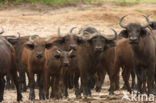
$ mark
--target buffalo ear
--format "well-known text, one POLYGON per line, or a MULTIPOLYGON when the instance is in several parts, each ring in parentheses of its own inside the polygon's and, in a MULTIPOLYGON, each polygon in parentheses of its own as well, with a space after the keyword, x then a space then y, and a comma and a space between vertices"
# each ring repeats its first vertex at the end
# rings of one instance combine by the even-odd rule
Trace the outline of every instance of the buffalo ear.
POLYGON ((13 45, 15 45, 18 41, 19 40, 10 39, 6 39, 13 45))
POLYGON ((59 39, 54 42, 60 44, 61 44, 61 45, 65 43, 65 37, 60 37, 59 39))
POLYGON ((119 34, 120 37, 128 38, 128 34, 127 30, 122 30, 119 34))
POLYGON ((114 40, 106 40, 106 45, 105 49, 116 46, 116 44, 114 40))
POLYGON ((47 43, 45 46, 46 49, 48 49, 52 48, 52 43, 47 43))
POLYGON ((154 27, 154 24, 151 22, 149 26, 152 28, 154 27))
MULTIPOLYGON (((141 36, 143 37, 147 35, 147 32, 144 27, 143 29, 142 27, 141 32, 141 36)), ((150 34, 150 33, 149 32, 149 34, 150 34)))
POLYGON ((150 22, 150 25, 149 26, 153 29, 155 30, 156 28, 156 21, 150 22))
POLYGON ((34 48, 34 44, 28 43, 24 45, 26 46, 25 47, 30 50, 33 50, 34 48))

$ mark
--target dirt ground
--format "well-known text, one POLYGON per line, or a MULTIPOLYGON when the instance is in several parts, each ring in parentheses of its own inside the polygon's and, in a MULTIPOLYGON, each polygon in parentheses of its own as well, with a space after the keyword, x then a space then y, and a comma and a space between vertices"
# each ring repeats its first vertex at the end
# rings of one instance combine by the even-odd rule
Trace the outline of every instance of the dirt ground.
MULTIPOLYGON (((20 32, 23 36, 26 35, 32 35, 36 34, 41 36, 44 37, 51 35, 57 34, 57 28, 60 27, 62 35, 65 35, 70 29, 72 26, 79 27, 74 31, 76 32, 81 28, 87 26, 93 26, 99 30, 104 34, 107 35, 111 35, 112 33, 111 28, 113 28, 119 33, 121 29, 119 25, 118 24, 120 18, 124 15, 129 15, 125 21, 125 23, 132 22, 139 22, 143 24, 147 23, 142 15, 152 14, 151 19, 150 17, 151 20, 156 19, 156 4, 140 4, 129 6, 119 6, 113 3, 102 3, 100 4, 94 5, 90 5, 88 4, 76 6, 60 8, 59 9, 55 9, 51 7, 38 4, 39 5, 34 5, 26 4, 14 6, 8 7, 10 6, 2 6, 0 9, 0 26, 4 28, 5 32, 3 35, 17 35, 17 32, 20 32)), ((36 101, 32 102, 28 100, 29 91, 25 93, 23 93, 23 101, 20 103, 87 103, 126 103, 124 102, 130 103, 130 101, 128 100, 122 99, 123 94, 123 90, 116 91, 114 96, 109 96, 108 90, 109 86, 109 81, 108 77, 107 77, 104 83, 103 88, 101 93, 96 93, 93 89, 93 96, 87 99, 76 99, 73 90, 69 90, 69 98, 58 100, 52 100, 52 99, 44 101, 39 101, 38 98, 38 90, 36 90, 36 101)), ((16 91, 14 90, 5 90, 4 98, 4 102, 2 103, 15 103, 16 101, 16 91)), ((121 78, 120 86, 122 86, 123 82, 121 78)), ((125 91, 128 95, 129 93, 125 91)))

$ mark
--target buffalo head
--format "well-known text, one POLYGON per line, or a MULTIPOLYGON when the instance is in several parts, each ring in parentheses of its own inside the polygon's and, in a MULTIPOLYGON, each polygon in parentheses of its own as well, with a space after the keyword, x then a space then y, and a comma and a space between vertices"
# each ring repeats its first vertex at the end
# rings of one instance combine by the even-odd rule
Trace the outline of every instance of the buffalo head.
POLYGON ((123 16, 120 20, 119 25, 126 30, 122 30, 119 35, 125 38, 129 38, 129 42, 132 44, 138 44, 140 37, 144 37, 146 34, 147 36, 147 32, 145 28, 149 26, 150 25, 148 17, 144 16, 147 22, 147 24, 143 25, 136 23, 130 23, 126 25, 125 25, 122 23, 123 19, 127 16, 123 16))
POLYGON ((116 40, 117 36, 117 32, 113 29, 111 30, 114 32, 114 36, 110 38, 109 36, 109 38, 105 35, 100 34, 102 33, 96 32, 92 34, 87 34, 89 35, 90 35, 90 36, 86 38, 85 35, 84 37, 82 33, 82 37, 84 41, 85 39, 93 48, 95 52, 101 52, 105 50, 110 47, 115 46, 115 44, 114 40, 116 40))
POLYGON ((50 38, 45 39, 43 38, 38 37, 33 39, 31 35, 29 38, 29 40, 26 44, 25 42, 25 47, 32 51, 34 56, 40 59, 41 58, 44 56, 45 49, 50 49, 52 47, 52 43, 49 43, 50 38))
POLYGON ((64 36, 61 35, 60 30, 59 28, 58 33, 60 37, 59 42, 60 44, 64 44, 68 50, 76 50, 78 45, 81 43, 81 38, 75 34, 74 35, 73 30, 77 27, 72 27, 74 28, 70 28, 72 29, 68 32, 70 33, 66 33, 68 34, 64 36))
POLYGON ((18 37, 14 36, 5 36, 3 37, 13 45, 15 45, 18 41, 20 39, 21 35, 22 34, 18 33, 18 37))
POLYGON ((67 67, 69 66, 73 58, 77 57, 76 56, 73 52, 73 50, 67 51, 62 50, 58 48, 56 50, 56 54, 54 56, 56 59, 60 61, 62 66, 67 67))

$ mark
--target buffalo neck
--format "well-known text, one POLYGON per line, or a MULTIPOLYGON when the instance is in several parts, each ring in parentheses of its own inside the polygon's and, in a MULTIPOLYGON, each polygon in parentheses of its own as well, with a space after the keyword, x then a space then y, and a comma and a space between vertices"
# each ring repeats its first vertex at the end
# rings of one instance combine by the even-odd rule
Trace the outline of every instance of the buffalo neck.
POLYGON ((102 52, 99 52, 95 51, 93 46, 91 44, 88 49, 88 50, 90 53, 89 54, 91 58, 93 61, 93 62, 97 62, 97 61, 99 57, 102 52))
POLYGON ((151 39, 150 35, 146 35, 145 37, 141 37, 138 44, 137 45, 135 44, 136 45, 131 45, 132 49, 134 52, 135 57, 136 57, 141 60, 142 59, 143 60, 147 60, 153 56, 151 53, 152 49, 151 51, 151 47, 153 50, 153 45, 151 43, 152 39, 151 39))

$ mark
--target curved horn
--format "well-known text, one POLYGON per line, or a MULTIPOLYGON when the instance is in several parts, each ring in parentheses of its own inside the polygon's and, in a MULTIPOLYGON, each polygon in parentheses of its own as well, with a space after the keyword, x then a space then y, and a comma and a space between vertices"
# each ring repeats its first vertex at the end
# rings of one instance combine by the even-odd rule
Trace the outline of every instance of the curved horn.
POLYGON ((45 39, 45 42, 49 42, 51 39, 51 37, 49 37, 45 39))
POLYGON ((4 29, 2 27, 2 32, 1 30, 0 34, 2 34, 4 33, 4 29))
POLYGON ((18 35, 18 40, 21 36, 21 35, 18 31, 17 33, 18 35))
POLYGON ((73 49, 69 51, 69 56, 73 51, 73 49))
POLYGON ((150 24, 149 18, 147 18, 151 15, 146 16, 144 15, 141 16, 145 17, 147 23, 144 25, 143 24, 143 28, 145 28, 149 26, 150 24))
POLYGON ((16 40, 20 39, 20 35, 21 35, 18 31, 17 34, 18 32, 18 37, 12 36, 8 36, 5 38, 9 39, 16 40))
POLYGON ((111 40, 116 40, 117 36, 117 32, 113 29, 110 29, 114 32, 114 36, 111 38, 109 38, 105 36, 106 39, 111 40))
POLYGON ((62 36, 60 32, 60 26, 58 29, 58 33, 59 37, 63 37, 62 36))
POLYGON ((73 27, 71 28, 69 33, 71 34, 74 29, 78 27, 73 27))
POLYGON ((91 34, 88 36, 90 36, 89 39, 91 39, 95 36, 99 34, 96 33, 91 34))
POLYGON ((29 39, 29 41, 33 43, 34 42, 32 38, 32 36, 30 36, 29 39))
POLYGON ((83 30, 83 28, 80 28, 79 33, 78 31, 78 35, 81 35, 83 30))
POLYGON ((119 24, 122 28, 126 28, 128 26, 126 25, 125 25, 122 23, 123 19, 128 15, 123 16, 120 20, 119 23, 119 24))
POLYGON ((31 39, 32 37, 32 39, 39 38, 39 35, 35 35, 37 34, 33 35, 32 35, 31 39))
POLYGON ((61 51, 57 49, 57 51, 56 49, 57 53, 61 54, 61 51))
POLYGON ((153 14, 149 14, 149 15, 146 16, 149 17, 153 14))

